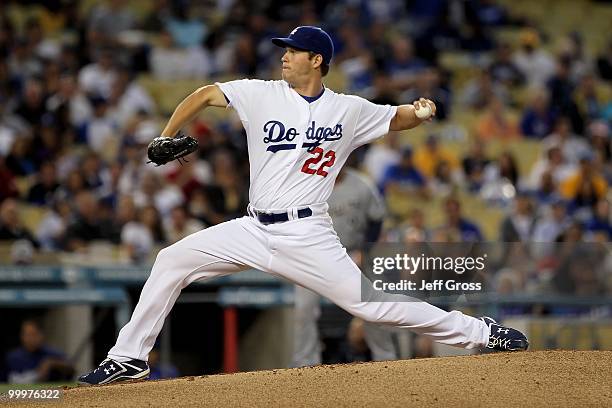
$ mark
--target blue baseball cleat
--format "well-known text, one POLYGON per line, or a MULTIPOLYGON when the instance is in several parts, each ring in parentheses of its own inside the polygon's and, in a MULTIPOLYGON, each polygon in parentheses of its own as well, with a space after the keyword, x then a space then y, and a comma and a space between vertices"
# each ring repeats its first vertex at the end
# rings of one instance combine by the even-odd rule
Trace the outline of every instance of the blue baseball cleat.
POLYGON ((529 344, 525 335, 518 330, 500 325, 493 319, 486 316, 479 318, 489 327, 490 333, 489 340, 486 348, 498 351, 522 351, 527 350, 529 344))
POLYGON ((78 379, 79 384, 84 385, 97 385, 106 384, 118 381, 144 379, 148 377, 150 372, 148 364, 146 361, 136 360, 130 360, 126 362, 120 362, 107 358, 95 369, 89 373, 81 376, 78 379))

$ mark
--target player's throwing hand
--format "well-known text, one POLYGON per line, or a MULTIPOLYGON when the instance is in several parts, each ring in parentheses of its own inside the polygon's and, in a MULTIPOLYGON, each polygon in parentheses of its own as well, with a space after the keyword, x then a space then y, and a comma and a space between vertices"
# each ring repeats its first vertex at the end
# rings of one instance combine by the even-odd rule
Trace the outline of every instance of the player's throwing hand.
POLYGON ((415 114, 419 119, 431 121, 434 116, 435 116, 436 112, 436 107, 434 102, 425 98, 421 98, 417 101, 413 102, 413 105, 415 109, 415 114))

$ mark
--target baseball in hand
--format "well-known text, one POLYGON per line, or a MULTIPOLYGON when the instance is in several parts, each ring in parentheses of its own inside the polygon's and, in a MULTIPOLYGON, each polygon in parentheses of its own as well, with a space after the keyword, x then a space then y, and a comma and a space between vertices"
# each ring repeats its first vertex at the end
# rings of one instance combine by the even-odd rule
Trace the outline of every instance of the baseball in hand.
POLYGON ((416 116, 420 119, 427 119, 431 116, 432 112, 431 105, 427 104, 423 107, 422 105, 419 109, 419 107, 415 106, 415 112, 416 116))

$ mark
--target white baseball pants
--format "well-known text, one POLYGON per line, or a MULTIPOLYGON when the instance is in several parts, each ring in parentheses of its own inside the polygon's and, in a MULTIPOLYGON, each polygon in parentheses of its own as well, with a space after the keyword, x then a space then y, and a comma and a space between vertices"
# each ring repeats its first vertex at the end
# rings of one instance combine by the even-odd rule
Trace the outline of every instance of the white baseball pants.
MULTIPOLYGON (((253 268, 282 277, 326 297, 348 312, 366 321, 408 329, 442 343, 470 349, 486 346, 489 335, 488 327, 480 320, 456 311, 448 312, 422 301, 362 301, 361 286, 362 274, 343 248, 332 226, 331 218, 326 214, 327 204, 318 204, 310 207, 315 215, 305 218, 291 217, 290 221, 265 226, 254 218, 246 216, 199 231, 160 251, 142 291, 130 321, 121 329, 116 343, 107 356, 120 360, 133 359, 146 360, 167 316, 183 288, 195 281, 209 279, 253 268)), ((290 214, 298 214, 293 208, 290 214)))

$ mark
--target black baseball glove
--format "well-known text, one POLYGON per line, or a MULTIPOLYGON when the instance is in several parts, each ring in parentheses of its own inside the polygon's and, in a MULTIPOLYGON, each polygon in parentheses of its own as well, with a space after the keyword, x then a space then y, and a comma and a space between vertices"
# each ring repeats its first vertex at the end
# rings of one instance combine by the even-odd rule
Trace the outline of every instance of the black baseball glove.
POLYGON ((181 163, 181 158, 199 149, 197 140, 190 136, 180 133, 175 137, 170 137, 160 136, 152 140, 148 146, 148 157, 151 162, 159 166, 167 163, 176 159, 181 163))

